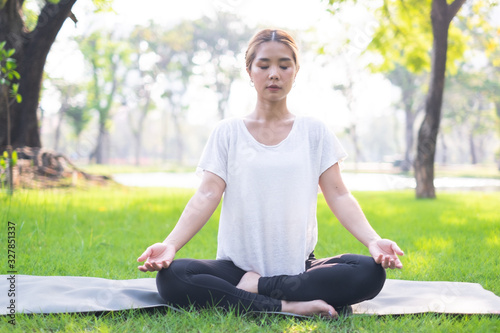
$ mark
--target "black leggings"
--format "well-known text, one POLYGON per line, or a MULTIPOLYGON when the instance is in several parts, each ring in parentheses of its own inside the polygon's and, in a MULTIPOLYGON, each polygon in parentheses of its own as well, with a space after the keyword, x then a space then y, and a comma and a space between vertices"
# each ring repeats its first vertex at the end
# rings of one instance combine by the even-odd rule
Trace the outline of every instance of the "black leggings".
POLYGON ((192 305, 196 307, 217 306, 226 309, 234 309, 238 312, 253 311, 281 311, 281 300, 302 301, 321 299, 338 309, 344 306, 357 303, 375 297, 383 287, 385 280, 385 271, 380 264, 376 264, 372 257, 350 254, 343 254, 335 257, 317 260, 312 256, 306 263, 306 271, 297 275, 284 275, 269 277, 260 277, 258 284, 258 295, 236 288, 245 271, 237 267, 230 260, 210 260, 180 259, 174 260, 169 268, 158 272, 156 280, 159 293, 166 302, 175 306, 185 308, 192 305))

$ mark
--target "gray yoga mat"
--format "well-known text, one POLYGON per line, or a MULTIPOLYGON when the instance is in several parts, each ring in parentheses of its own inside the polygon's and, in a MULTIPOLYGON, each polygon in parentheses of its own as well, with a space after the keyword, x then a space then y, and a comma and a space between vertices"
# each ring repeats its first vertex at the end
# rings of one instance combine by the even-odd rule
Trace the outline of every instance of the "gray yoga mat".
MULTIPOLYGON (((112 311, 139 308, 149 308, 163 306, 167 306, 157 292, 155 278, 148 278, 125 280, 113 280, 93 277, 16 275, 14 279, 9 279, 10 275, 0 275, 0 292, 1 296, 0 311, 1 316, 10 314, 14 304, 16 313, 66 313, 112 311), (9 291, 14 290, 15 297, 9 297, 9 291)), ((457 282, 440 282, 394 280, 388 279, 379 295, 373 299, 353 305, 353 314, 390 315, 411 314, 428 312, 458 314, 500 314, 500 298, 490 291, 484 289, 480 284, 457 282)))

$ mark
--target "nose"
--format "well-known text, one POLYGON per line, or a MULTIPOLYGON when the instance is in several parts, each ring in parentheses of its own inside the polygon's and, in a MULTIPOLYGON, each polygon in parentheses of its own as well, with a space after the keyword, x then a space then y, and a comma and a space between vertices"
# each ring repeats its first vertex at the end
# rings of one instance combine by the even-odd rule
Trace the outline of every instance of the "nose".
POLYGON ((273 66, 273 67, 270 68, 269 77, 269 79, 273 80, 278 79, 278 73, 277 68, 273 66))

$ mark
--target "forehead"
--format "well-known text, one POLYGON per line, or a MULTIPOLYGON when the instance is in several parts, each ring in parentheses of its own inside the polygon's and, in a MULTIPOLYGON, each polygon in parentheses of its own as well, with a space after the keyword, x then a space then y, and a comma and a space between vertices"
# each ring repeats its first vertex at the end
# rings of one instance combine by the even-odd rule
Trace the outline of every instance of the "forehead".
POLYGON ((282 59, 287 58, 293 60, 294 57, 291 48, 284 44, 279 42, 271 41, 269 42, 265 42, 258 46, 256 52, 255 61, 266 59, 282 59))

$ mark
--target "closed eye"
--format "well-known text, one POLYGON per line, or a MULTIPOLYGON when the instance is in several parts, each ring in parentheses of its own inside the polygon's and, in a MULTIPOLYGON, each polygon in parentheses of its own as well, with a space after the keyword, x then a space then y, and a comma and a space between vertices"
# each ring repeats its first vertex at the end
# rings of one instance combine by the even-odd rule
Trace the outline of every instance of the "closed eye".
POLYGON ((269 66, 260 66, 259 68, 264 70, 269 68, 269 66))

